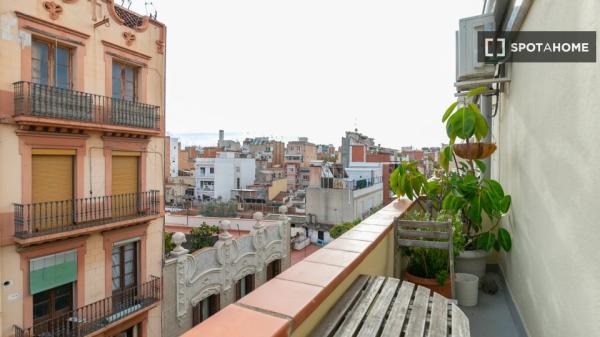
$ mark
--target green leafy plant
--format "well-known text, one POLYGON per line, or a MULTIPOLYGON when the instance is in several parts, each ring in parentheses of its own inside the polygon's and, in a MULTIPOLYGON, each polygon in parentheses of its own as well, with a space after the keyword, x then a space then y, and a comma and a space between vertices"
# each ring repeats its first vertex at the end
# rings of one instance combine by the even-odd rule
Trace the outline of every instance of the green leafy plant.
MULTIPOLYGON (((410 258, 408 265, 408 272, 416 276, 424 278, 435 278, 441 286, 449 278, 448 260, 448 251, 444 250, 428 248, 407 247, 403 247, 403 253, 410 258)), ((464 249, 464 237, 462 234, 462 224, 459 218, 442 211, 435 216, 421 210, 413 210, 406 214, 402 219, 409 220, 423 221, 432 220, 442 222, 451 220, 453 227, 453 234, 454 254, 457 255, 464 249)))
POLYGON ((453 102, 447 109, 442 118, 442 122, 446 122, 446 131, 450 140, 450 144, 454 144, 457 137, 468 142, 470 138, 475 137, 478 141, 485 137, 489 131, 489 127, 485 118, 481 113, 478 107, 473 101, 473 98, 488 89, 484 87, 479 87, 470 91, 463 97, 462 101, 453 102))
MULTIPOLYGON (((405 196, 411 200, 416 200, 431 216, 443 211, 459 218, 463 225, 464 249, 502 250, 509 251, 512 247, 512 239, 510 233, 499 225, 502 216, 510 210, 511 196, 506 194, 498 181, 483 177, 487 169, 485 162, 480 160, 460 159, 454 154, 452 146, 448 145, 440 151, 439 163, 442 170, 432 179, 428 180, 416 167, 414 163, 403 163, 390 175, 390 188, 398 197, 405 196), (483 224, 485 217, 491 221, 491 227, 484 230, 483 224), (455 168, 449 167, 452 162, 455 168)), ((488 134, 488 125, 475 104, 466 100, 488 90, 484 87, 471 90, 461 105, 457 102, 452 103, 441 119, 446 122, 446 129, 452 145, 457 137, 468 141, 473 136, 477 141, 488 134)))
POLYGON ((192 229, 189 235, 190 239, 190 245, 192 250, 196 250, 201 249, 207 247, 211 247, 216 241, 216 236, 219 232, 219 227, 215 225, 208 225, 205 221, 201 225, 192 229))
POLYGON ((209 217, 233 217, 237 216, 237 202, 233 201, 224 202, 219 200, 212 200, 212 201, 201 203, 199 207, 199 214, 209 217))
POLYGON ((337 238, 355 226, 355 225, 350 222, 346 222, 346 223, 337 224, 332 227, 329 232, 331 237, 335 239, 336 238, 337 238))
POLYGON ((165 254, 168 254, 173 250, 174 246, 174 245, 171 240, 172 238, 173 233, 167 232, 165 233, 164 234, 164 248, 165 254))

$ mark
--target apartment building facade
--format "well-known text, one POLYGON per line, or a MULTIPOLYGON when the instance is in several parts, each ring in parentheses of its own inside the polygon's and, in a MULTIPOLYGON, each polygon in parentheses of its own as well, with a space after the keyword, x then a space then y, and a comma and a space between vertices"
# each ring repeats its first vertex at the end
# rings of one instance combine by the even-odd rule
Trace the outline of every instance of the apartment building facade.
POLYGON ((267 162, 269 167, 280 167, 283 165, 284 159, 285 146, 283 142, 272 140, 267 137, 257 137, 255 138, 248 138, 244 140, 242 150, 243 152, 251 154, 257 160, 263 160, 267 162))
POLYGON ((238 153, 232 152, 219 152, 216 158, 197 158, 195 168, 196 190, 196 199, 206 201, 220 198, 221 200, 226 201, 230 200, 234 189, 244 189, 255 183, 256 169, 256 164, 254 158, 241 158, 238 153))
POLYGON ((315 144, 309 142, 307 137, 299 137, 298 141, 292 141, 288 142, 285 152, 284 167, 288 180, 288 190, 295 190, 301 187, 301 169, 309 167, 312 161, 317 160, 317 148, 315 144))
POLYGON ((3 285, 0 303, 0 336, 50 335, 153 336, 160 332, 161 250, 152 247, 162 247, 162 189, 164 178, 165 148, 164 99, 166 26, 147 16, 143 16, 116 5, 113 1, 51 1, 24 0, 0 2, 0 121, 1 155, 0 174, 0 279, 3 285))

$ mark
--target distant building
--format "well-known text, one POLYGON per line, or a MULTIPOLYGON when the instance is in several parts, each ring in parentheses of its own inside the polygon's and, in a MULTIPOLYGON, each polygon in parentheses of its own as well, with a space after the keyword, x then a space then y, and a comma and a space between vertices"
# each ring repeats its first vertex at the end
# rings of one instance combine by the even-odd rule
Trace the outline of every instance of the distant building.
POLYGON ((283 142, 271 140, 267 137, 258 137, 245 139, 243 143, 242 152, 252 154, 253 157, 258 160, 263 160, 267 162, 269 166, 282 166, 284 161, 285 146, 283 142))
POLYGON ((217 148, 218 147, 223 149, 223 151, 230 152, 237 152, 241 151, 241 144, 237 141, 224 139, 224 130, 219 130, 219 139, 217 144, 217 148))
POLYGON ((299 137, 298 141, 292 141, 288 142, 285 154, 284 168, 288 178, 288 190, 295 190, 300 188, 301 183, 299 179, 300 175, 300 169, 309 167, 312 161, 317 160, 317 149, 315 144, 308 142, 308 138, 304 137, 299 137))
POLYGON ((178 140, 177 138, 169 137, 169 173, 170 177, 176 177, 178 176, 179 166, 179 145, 178 140))
POLYGON ((319 237, 324 237, 333 225, 352 221, 365 216, 373 209, 383 204, 383 182, 382 175, 383 165, 379 163, 365 163, 349 168, 344 168, 340 165, 325 163, 320 165, 315 163, 310 169, 310 183, 306 191, 306 209, 309 231, 309 237, 314 238, 310 230, 316 230, 319 237))
POLYGON ((195 162, 195 172, 196 186, 195 197, 199 200, 210 200, 219 198, 225 201, 231 200, 231 191, 235 189, 242 189, 254 184, 256 171, 255 159, 251 158, 240 158, 238 153, 230 152, 219 152, 215 158, 197 158, 195 162))
POLYGON ((346 137, 342 137, 342 144, 340 152, 343 167, 348 167, 354 156, 354 161, 366 161, 366 151, 358 152, 365 147, 369 148, 375 145, 374 139, 360 133, 359 133, 356 128, 354 132, 350 131, 346 131, 345 136, 346 137), (356 149, 354 155, 353 154, 353 149, 356 149))
POLYGON ((195 159, 199 157, 199 152, 197 146, 188 146, 181 150, 181 143, 178 144, 178 170, 194 170, 194 163, 195 159))

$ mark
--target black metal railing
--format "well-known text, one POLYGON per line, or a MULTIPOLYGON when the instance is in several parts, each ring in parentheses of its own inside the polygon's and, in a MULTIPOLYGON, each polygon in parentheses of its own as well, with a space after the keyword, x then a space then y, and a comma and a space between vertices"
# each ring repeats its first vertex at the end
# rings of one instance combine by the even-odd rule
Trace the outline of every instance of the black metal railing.
POLYGON ((31 82, 22 81, 14 83, 14 95, 15 115, 20 116, 28 116, 76 121, 97 124, 131 127, 158 130, 160 126, 160 111, 159 107, 138 102, 98 95, 66 89, 31 82))
POLYGON ((383 183, 383 177, 377 176, 378 177, 369 178, 354 180, 344 178, 322 177, 320 183, 321 188, 332 189, 345 189, 358 190, 373 186, 374 185, 383 183))
POLYGON ((99 301, 88 304, 66 313, 38 323, 28 328, 22 328, 15 325, 15 337, 81 337, 92 333, 133 314, 159 301, 161 297, 161 279, 151 275, 151 280, 140 285, 128 288, 117 292, 113 292, 112 296, 103 299, 99 301))
POLYGON ((159 214, 160 210, 159 190, 107 196, 92 197, 69 200, 53 201, 28 204, 15 204, 15 236, 19 238, 28 238, 43 235, 68 231, 128 219, 159 214))

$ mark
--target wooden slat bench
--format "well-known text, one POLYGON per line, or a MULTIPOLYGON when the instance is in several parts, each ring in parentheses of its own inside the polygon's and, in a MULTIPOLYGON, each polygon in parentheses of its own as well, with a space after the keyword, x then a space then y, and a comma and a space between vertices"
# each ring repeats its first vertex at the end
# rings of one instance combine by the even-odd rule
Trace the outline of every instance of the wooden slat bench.
POLYGON ((436 293, 430 294, 430 290, 406 281, 378 276, 371 276, 361 275, 356 280, 311 333, 311 337, 373 337, 377 336, 386 337, 470 337, 469 324, 467 317, 454 302, 436 293))

